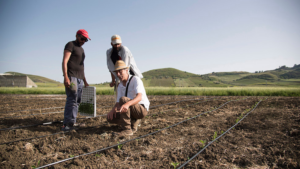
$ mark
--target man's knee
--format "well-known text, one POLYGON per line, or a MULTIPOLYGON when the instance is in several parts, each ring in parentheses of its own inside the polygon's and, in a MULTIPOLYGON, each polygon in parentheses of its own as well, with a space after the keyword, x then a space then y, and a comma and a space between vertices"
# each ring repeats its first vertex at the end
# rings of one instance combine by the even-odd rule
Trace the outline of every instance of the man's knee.
POLYGON ((126 103, 132 99, 129 98, 124 96, 119 99, 119 103, 122 105, 126 103))

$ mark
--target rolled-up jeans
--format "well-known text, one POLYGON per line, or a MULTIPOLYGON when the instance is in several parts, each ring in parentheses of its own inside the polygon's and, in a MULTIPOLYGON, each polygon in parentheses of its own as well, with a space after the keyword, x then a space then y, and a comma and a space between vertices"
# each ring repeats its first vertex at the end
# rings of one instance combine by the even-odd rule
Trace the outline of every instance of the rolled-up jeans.
POLYGON ((78 108, 81 101, 82 90, 83 86, 83 80, 75 77, 69 77, 70 83, 70 87, 65 87, 66 94, 67 96, 64 113, 64 119, 63 124, 65 125, 72 126, 76 123, 76 119, 78 111, 78 108))

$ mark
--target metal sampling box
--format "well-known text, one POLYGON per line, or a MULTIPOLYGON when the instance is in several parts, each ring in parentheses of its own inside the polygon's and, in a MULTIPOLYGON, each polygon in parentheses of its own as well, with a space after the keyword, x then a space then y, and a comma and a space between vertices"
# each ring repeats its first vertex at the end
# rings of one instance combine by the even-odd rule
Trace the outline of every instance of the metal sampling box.
POLYGON ((79 113, 83 116, 96 117, 96 87, 86 86, 88 87, 83 87, 81 99, 81 102, 78 109, 79 113))

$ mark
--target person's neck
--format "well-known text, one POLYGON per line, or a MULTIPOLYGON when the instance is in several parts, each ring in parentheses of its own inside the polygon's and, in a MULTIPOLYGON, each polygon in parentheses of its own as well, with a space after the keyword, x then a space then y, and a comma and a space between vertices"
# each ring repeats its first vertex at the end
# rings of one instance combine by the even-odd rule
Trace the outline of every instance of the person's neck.
POLYGON ((129 74, 128 73, 126 80, 124 79, 122 82, 123 86, 126 86, 126 84, 129 78, 129 74))

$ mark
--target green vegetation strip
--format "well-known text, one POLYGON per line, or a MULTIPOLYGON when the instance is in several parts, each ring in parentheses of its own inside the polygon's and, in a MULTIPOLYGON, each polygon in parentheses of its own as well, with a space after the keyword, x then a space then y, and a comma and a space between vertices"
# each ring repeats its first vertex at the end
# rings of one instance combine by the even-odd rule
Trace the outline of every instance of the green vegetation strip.
MULTIPOLYGON (((162 87, 146 87, 147 95, 188 95, 211 96, 300 96, 300 88, 293 87, 223 87, 225 88, 219 87, 162 87)), ((65 94, 65 89, 61 87, 53 88, 49 87, 33 88, 18 88, 0 87, 0 94, 65 94)), ((114 93, 113 89, 108 87, 96 88, 96 95, 113 95, 114 93)))

